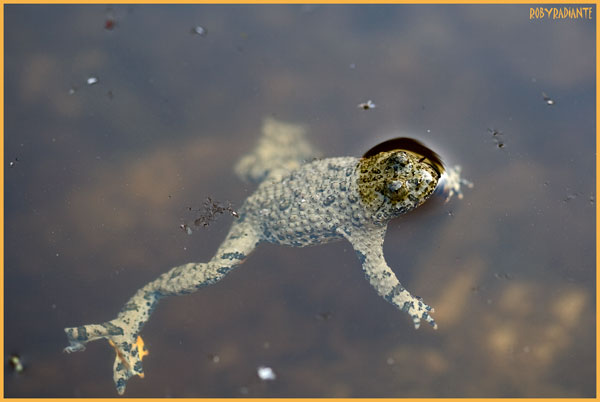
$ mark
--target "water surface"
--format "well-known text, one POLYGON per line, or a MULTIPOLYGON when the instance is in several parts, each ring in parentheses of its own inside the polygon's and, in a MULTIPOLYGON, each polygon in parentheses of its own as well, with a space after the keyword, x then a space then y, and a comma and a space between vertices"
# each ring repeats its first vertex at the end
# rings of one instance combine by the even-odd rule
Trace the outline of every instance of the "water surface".
POLYGON ((415 332, 408 316, 384 301, 371 289, 349 244, 339 243, 302 249, 264 245, 222 282, 190 296, 163 300, 142 332, 151 354, 144 359, 146 378, 129 380, 127 397, 590 397, 595 394, 595 9, 592 20, 529 20, 529 6, 294 6, 76 6, 6 5, 5 22, 5 354, 18 353, 26 366, 22 374, 5 370, 5 397, 116 397, 112 381, 113 350, 104 342, 92 342, 84 353, 66 355, 63 327, 111 320, 137 288, 178 264, 210 260, 233 219, 227 214, 189 236, 178 226, 195 218, 193 208, 201 208, 206 197, 239 206, 254 188, 237 180, 231 166, 256 143, 265 116, 306 125, 310 141, 327 156, 359 155, 383 139, 409 134, 434 148, 448 164, 460 164, 475 187, 447 204, 438 199, 390 224, 385 245, 386 259, 405 286, 435 307, 439 331, 425 325, 415 332), (261 383, 255 372, 259 365, 273 367, 277 380, 261 383), (376 108, 362 111, 357 105, 370 99, 376 108), (191 31, 199 25, 207 32, 203 36, 191 31))

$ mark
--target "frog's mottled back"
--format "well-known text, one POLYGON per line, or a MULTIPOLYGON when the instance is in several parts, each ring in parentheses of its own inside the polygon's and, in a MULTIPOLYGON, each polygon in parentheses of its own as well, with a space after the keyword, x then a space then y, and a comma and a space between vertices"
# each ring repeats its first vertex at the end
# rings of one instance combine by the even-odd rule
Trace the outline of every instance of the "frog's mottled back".
POLYGON ((282 176, 272 179, 268 177, 246 201, 240 211, 243 218, 252 220, 265 240, 272 243, 296 246, 306 246, 343 238, 342 231, 350 232, 355 228, 386 225, 389 220, 422 204, 434 192, 440 174, 430 161, 411 151, 398 149, 379 153, 364 158, 344 157, 313 161, 282 176))
MULTIPOLYGON (((104 323, 65 328, 70 344, 64 351, 71 352, 84 350, 87 343, 102 338, 107 339, 116 352, 113 368, 113 377, 118 393, 123 394, 129 378, 135 375, 143 377, 142 360, 148 353, 139 334, 160 299, 167 296, 187 294, 217 282, 245 260, 258 244, 266 242, 302 247, 340 239, 348 240, 356 252, 368 280, 378 293, 393 305, 409 314, 417 329, 422 319, 437 327, 431 315, 434 309, 409 293, 400 283, 383 257, 383 243, 388 221, 422 204, 433 193, 443 173, 443 166, 438 156, 422 144, 410 139, 395 139, 378 145, 367 152, 362 158, 344 157, 305 161, 317 155, 306 140, 301 127, 267 119, 263 127, 263 135, 257 148, 238 163, 235 171, 247 181, 261 181, 258 188, 243 204, 227 236, 212 259, 205 263, 189 263, 175 267, 144 286, 125 304, 116 318, 104 323)), ((450 192, 460 194, 460 170, 456 169, 451 173, 450 192)))

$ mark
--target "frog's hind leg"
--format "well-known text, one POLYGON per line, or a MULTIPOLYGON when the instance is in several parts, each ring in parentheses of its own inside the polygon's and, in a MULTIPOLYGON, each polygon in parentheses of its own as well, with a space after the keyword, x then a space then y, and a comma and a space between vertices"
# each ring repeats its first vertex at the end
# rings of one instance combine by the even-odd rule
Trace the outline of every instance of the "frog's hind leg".
POLYGON ((143 377, 142 359, 148 352, 144 350, 143 342, 139 336, 140 331, 149 318, 158 301, 163 297, 181 295, 192 293, 202 287, 216 283, 232 270, 243 262, 261 240, 250 224, 239 219, 232 227, 227 237, 209 263, 190 263, 175 267, 144 286, 125 304, 115 319, 104 323, 65 328, 70 345, 64 349, 68 352, 83 351, 87 342, 105 338, 115 350, 116 355, 113 367, 113 378, 119 395, 124 393, 127 380, 135 375, 143 377))
POLYGON ((262 135, 255 149, 240 160, 235 167, 235 172, 242 180, 257 183, 263 180, 268 176, 276 177, 284 172, 297 168, 307 161, 319 156, 318 153, 306 139, 304 126, 282 122, 271 118, 265 118, 262 128, 262 135))

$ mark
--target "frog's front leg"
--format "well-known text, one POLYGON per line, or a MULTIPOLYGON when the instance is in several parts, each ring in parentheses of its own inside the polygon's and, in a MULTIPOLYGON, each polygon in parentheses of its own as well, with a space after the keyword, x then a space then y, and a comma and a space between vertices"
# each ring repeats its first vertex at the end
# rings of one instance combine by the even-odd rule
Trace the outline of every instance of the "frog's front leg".
POLYGON ((113 377, 118 393, 123 395, 128 378, 137 375, 143 378, 142 357, 147 354, 139 334, 160 299, 167 296, 176 296, 192 293, 202 287, 216 283, 245 259, 261 240, 248 222, 242 222, 241 218, 232 227, 227 237, 209 263, 190 263, 175 267, 160 276, 137 291, 131 299, 125 304, 116 318, 104 323, 79 326, 64 329, 71 345, 65 348, 66 352, 82 351, 88 342, 104 338, 115 349, 116 355, 113 367, 113 377))
POLYGON ((381 296, 401 310, 406 312, 411 316, 416 330, 420 327, 420 320, 424 320, 432 325, 437 330, 437 325, 430 314, 435 310, 426 304, 419 298, 412 295, 401 284, 392 270, 387 264, 383 255, 383 243, 387 227, 382 228, 362 229, 353 229, 351 233, 343 232, 344 237, 349 240, 357 254, 360 261, 366 277, 378 293, 381 296))

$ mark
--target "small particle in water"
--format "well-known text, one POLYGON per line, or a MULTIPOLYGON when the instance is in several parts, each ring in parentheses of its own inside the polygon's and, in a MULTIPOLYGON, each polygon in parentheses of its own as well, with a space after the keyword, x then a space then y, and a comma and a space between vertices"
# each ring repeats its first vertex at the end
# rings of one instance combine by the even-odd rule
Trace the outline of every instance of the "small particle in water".
POLYGON ((502 135, 502 132, 498 130, 490 128, 486 129, 493 135, 491 136, 495 136, 502 135))
POLYGON ((107 97, 110 99, 108 100, 112 100, 114 96, 113 92, 111 91, 113 90, 109 90, 108 92, 107 90, 107 97))
POLYGON ((218 355, 214 354, 208 354, 207 357, 215 364, 220 362, 220 357, 218 355))
POLYGON ((113 30, 116 26, 116 21, 112 18, 108 18, 105 20, 104 27, 107 30, 113 30))
POLYGON ((180 228, 184 231, 189 235, 191 235, 193 233, 191 228, 186 224, 182 224, 181 223, 180 228))
POLYGON ((89 76, 86 81, 89 86, 94 85, 98 83, 98 78, 94 76, 89 76))
POLYGON ((355 63, 351 63, 349 66, 349 68, 354 70, 355 68, 356 70, 356 65, 355 63))
POLYGON ((427 129, 426 132, 429 133, 432 131, 429 129, 427 129))
POLYGON ((71 95, 74 95, 76 93, 77 89, 77 87, 74 87, 74 86, 70 88, 68 92, 70 96, 71 95))
POLYGON ((595 202, 595 197, 592 193, 592 195, 590 195, 589 200, 590 204, 592 204, 592 206, 595 202))
POLYGON ((272 381, 276 379, 276 375, 272 368, 265 366, 259 366, 257 369, 257 374, 260 379, 264 381, 272 381))
POLYGON ((231 215, 235 217, 235 218, 239 218, 239 214, 234 210, 231 210, 231 215))
POLYGON ((574 193, 572 194, 568 194, 563 200, 563 202, 568 202, 576 198, 577 198, 578 193, 574 193))
POLYGON ((495 274, 494 272, 494 276, 498 279, 512 280, 514 278, 512 274, 508 273, 500 273, 496 272, 495 274))
POLYGON ((191 30, 192 33, 203 37, 207 35, 207 29, 203 27, 198 25, 198 26, 193 27, 191 30))
POLYGON ((326 312, 321 312, 317 314, 316 315, 316 319, 319 320, 326 321, 330 319, 333 315, 333 313, 329 311, 324 311, 326 312))
POLYGON ((547 105, 551 106, 555 104, 555 101, 551 98, 544 92, 542 92, 542 94, 543 98, 547 105))
POLYGON ((376 104, 373 103, 372 100, 368 100, 367 102, 358 104, 357 107, 364 110, 367 110, 376 108, 376 104))
POLYGON ((392 357, 388 357, 386 361, 387 364, 390 365, 394 365, 395 363, 395 359, 392 357))
POLYGON ((504 142, 501 138, 503 134, 501 131, 495 129, 489 128, 488 127, 488 131, 492 136, 494 142, 498 148, 502 148, 506 147, 504 142))
POLYGON ((18 157, 17 159, 16 157, 14 160, 9 162, 9 167, 12 168, 16 166, 16 165, 19 161, 18 157))
POLYGON ((22 373, 24 369, 24 367, 21 359, 19 355, 17 354, 12 354, 9 358, 9 364, 13 371, 17 373, 22 373))
POLYGON ((117 24, 115 16, 115 13, 112 7, 107 7, 106 10, 104 25, 104 29, 109 30, 113 30, 116 26, 117 24))

